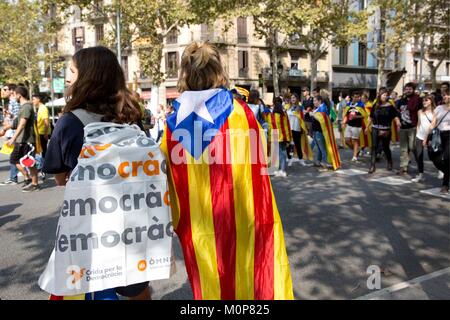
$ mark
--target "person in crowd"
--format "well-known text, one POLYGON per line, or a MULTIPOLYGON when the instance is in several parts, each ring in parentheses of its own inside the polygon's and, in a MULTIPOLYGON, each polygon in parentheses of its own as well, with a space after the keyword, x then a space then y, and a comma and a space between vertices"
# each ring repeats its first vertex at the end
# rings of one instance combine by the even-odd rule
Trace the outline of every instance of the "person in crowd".
POLYGON ((423 141, 425 140, 430 128, 433 118, 433 113, 435 108, 435 104, 434 99, 431 95, 427 95, 423 100, 423 109, 418 111, 418 120, 416 136, 415 143, 415 149, 414 153, 416 162, 418 166, 418 175, 411 180, 414 182, 421 182, 425 180, 424 175, 424 161, 423 157, 424 153, 423 141))
POLYGON ((32 102, 34 109, 37 114, 37 128, 40 142, 42 149, 42 157, 45 161, 45 157, 48 143, 51 133, 50 118, 48 109, 41 101, 41 94, 32 94, 32 102))
POLYGON ((400 115, 401 125, 399 133, 400 141, 400 169, 398 172, 399 175, 404 175, 407 173, 410 160, 410 152, 414 152, 415 144, 416 129, 418 120, 418 112, 422 107, 422 100, 414 91, 416 86, 412 83, 407 83, 404 87, 404 97, 398 101, 397 106, 400 115))
MULTIPOLYGON (((105 47, 98 46, 82 49, 76 52, 71 61, 68 83, 69 87, 66 95, 67 103, 64 109, 64 113, 57 123, 49 143, 43 169, 45 173, 55 175, 56 184, 65 186, 72 170, 76 167, 83 144, 84 132, 84 123, 96 122, 100 121, 122 123, 140 123, 142 116, 139 104, 127 87, 123 70, 119 64, 114 53, 105 47)), ((148 281, 123 287, 114 288, 115 292, 132 300, 151 300, 151 295, 148 281)))
POLYGON ((337 122, 339 134, 340 135, 339 140, 339 149, 344 149, 345 147, 344 142, 345 144, 345 129, 342 122, 343 122, 344 116, 344 111, 349 103, 350 103, 350 97, 348 94, 344 99, 342 92, 339 96, 339 101, 337 105, 337 122))
POLYGON ((267 159, 264 154, 264 134, 252 111, 243 101, 235 100, 228 89, 229 81, 222 64, 219 49, 208 43, 193 42, 185 48, 181 60, 178 89, 181 94, 174 103, 175 112, 167 119, 164 138, 161 147, 166 157, 171 205, 174 227, 183 249, 186 268, 195 299, 221 299, 225 300, 244 299, 293 299, 292 283, 285 245, 282 226, 267 170, 267 159), (178 130, 191 133, 187 141, 177 134, 178 130), (202 134, 191 134, 195 130, 209 135, 206 141, 202 134), (262 225, 271 232, 263 232, 257 227, 262 225), (209 161, 208 155, 216 157, 217 161, 209 161))
POLYGON ((314 98, 314 104, 315 108, 313 111, 311 116, 312 120, 312 128, 313 134, 314 146, 313 150, 315 150, 314 155, 314 166, 321 168, 320 170, 327 171, 329 166, 327 159, 327 152, 326 143, 321 123, 314 115, 319 114, 323 117, 328 117, 328 111, 322 97, 319 95, 314 98))
POLYGON ((20 111, 17 123, 17 127, 12 138, 9 139, 7 143, 10 146, 14 145, 13 151, 10 157, 10 164, 15 165, 25 178, 25 182, 21 192, 30 192, 39 190, 40 188, 38 184, 38 169, 34 166, 28 168, 30 175, 28 172, 22 165, 20 161, 22 157, 29 155, 34 156, 34 152, 36 144, 36 138, 34 129, 35 115, 33 107, 29 100, 29 93, 27 88, 19 85, 15 90, 15 95, 17 100, 20 104, 20 111))
MULTIPOLYGON (((3 134, 7 134, 5 133, 8 132, 8 136, 12 137, 16 131, 13 129, 14 121, 18 119, 20 111, 20 104, 17 100, 15 93, 16 84, 11 83, 3 86, 2 89, 2 96, 8 103, 8 111, 10 115, 12 121, 8 125, 4 125, 2 129, 3 134)), ((16 165, 10 163, 10 169, 9 178, 0 184, 0 185, 4 186, 9 185, 14 185, 18 183, 18 174, 19 172, 16 165)))
POLYGON ((255 117, 265 131, 267 131, 267 124, 265 120, 263 115, 264 109, 263 105, 261 103, 260 94, 258 90, 251 89, 249 93, 248 104, 248 105, 252 111, 255 117))
POLYGON ((353 148, 353 155, 352 162, 358 162, 358 158, 360 145, 360 137, 366 114, 364 107, 360 94, 357 93, 353 95, 353 99, 349 106, 345 109, 344 116, 343 125, 345 128, 345 139, 346 143, 349 147, 353 148))
POLYGON ((289 161, 288 165, 291 166, 295 160, 294 161, 294 149, 297 154, 298 160, 302 166, 306 166, 306 162, 303 158, 302 145, 302 135, 306 136, 307 132, 303 132, 302 125, 303 119, 302 114, 303 112, 299 97, 297 93, 293 93, 291 96, 291 102, 290 107, 287 111, 287 116, 288 116, 293 139, 291 139, 292 143, 289 149, 288 154, 289 161))
POLYGON ((428 153, 430 158, 437 169, 443 173, 442 187, 440 191, 443 194, 449 194, 450 172, 450 91, 443 91, 443 104, 437 107, 436 108, 433 113, 433 119, 429 129, 425 137, 427 138, 423 141, 423 145, 428 147, 428 153), (439 151, 435 152, 430 147, 429 135, 434 128, 440 129, 441 147, 439 151))
POLYGON ((279 170, 274 172, 274 175, 280 177, 287 177, 286 169, 286 165, 288 153, 288 147, 291 143, 293 139, 293 131, 291 130, 290 123, 288 116, 285 111, 283 107, 283 100, 279 97, 275 97, 274 102, 274 106, 273 111, 270 116, 271 116, 270 127, 269 134, 271 135, 272 130, 277 130, 278 139, 279 147, 279 170))
POLYGON ((399 128, 400 124, 399 113, 389 100, 387 89, 381 89, 378 94, 376 101, 370 115, 366 134, 372 133, 372 140, 371 165, 369 170, 369 174, 373 174, 376 169, 376 155, 379 144, 382 144, 382 147, 387 159, 387 169, 392 171, 393 165, 392 154, 390 149, 391 135, 391 130, 392 122, 395 120, 399 128))

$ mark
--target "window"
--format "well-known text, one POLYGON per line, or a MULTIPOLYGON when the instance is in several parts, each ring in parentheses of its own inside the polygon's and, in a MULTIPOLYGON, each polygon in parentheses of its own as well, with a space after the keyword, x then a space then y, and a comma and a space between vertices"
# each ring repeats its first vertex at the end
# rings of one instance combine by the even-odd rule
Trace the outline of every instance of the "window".
POLYGON ((75 50, 76 51, 77 51, 83 48, 84 42, 84 27, 78 27, 73 29, 72 28, 73 43, 75 50))
POLYGON ((213 40, 212 39, 212 35, 209 27, 208 24, 203 23, 202 25, 201 23, 201 41, 213 40))
POLYGON ((418 60, 414 60, 414 80, 417 81, 418 79, 418 60))
POLYGON ((166 43, 169 44, 176 44, 178 41, 178 30, 175 28, 174 28, 167 34, 166 43))
POLYGON ((450 64, 448 61, 446 64, 446 76, 450 76, 450 64))
POLYGON ((239 77, 248 77, 248 52, 246 51, 238 51, 238 57, 239 77))
POLYGON ((97 44, 101 43, 104 39, 104 25, 102 24, 97 24, 99 25, 95 25, 95 29, 96 41, 97 44))
POLYGON ((291 69, 294 70, 298 70, 298 63, 294 62, 291 62, 291 69))
POLYGON ((238 39, 238 43, 246 43, 248 42, 247 29, 247 19, 244 17, 241 17, 237 18, 237 27, 238 39))
POLYGON ((361 66, 366 66, 367 60, 367 49, 365 44, 363 43, 359 43, 358 50, 358 65, 361 66))
POLYGON ((72 8, 72 22, 76 23, 81 21, 81 10, 79 6, 74 5, 72 8))
POLYGON ((346 46, 344 47, 340 47, 339 50, 339 64, 342 65, 347 65, 348 63, 348 47, 346 46))
POLYGON ((365 0, 359 0, 359 10, 364 10, 365 8, 365 0))
POLYGON ((170 78, 177 78, 178 76, 178 64, 179 56, 178 52, 170 52, 166 53, 166 73, 169 79, 170 78))

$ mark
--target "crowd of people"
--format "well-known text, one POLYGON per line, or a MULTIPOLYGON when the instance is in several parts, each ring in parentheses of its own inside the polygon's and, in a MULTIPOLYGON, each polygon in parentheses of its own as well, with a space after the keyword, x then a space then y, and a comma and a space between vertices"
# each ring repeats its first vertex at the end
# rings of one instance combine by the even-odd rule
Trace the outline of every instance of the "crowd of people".
MULTIPOLYGON (((2 128, 0 131, 0 137, 4 136, 6 140, 6 145, 13 150, 10 155, 10 167, 9 178, 0 184, 4 186, 9 185, 15 185, 19 183, 18 177, 20 172, 24 178, 22 188, 22 192, 32 192, 40 189, 38 175, 38 169, 42 168, 45 158, 48 144, 52 129, 48 108, 42 103, 43 97, 39 94, 33 94, 30 102, 29 91, 24 85, 11 84, 3 85, 1 94, 2 102, 2 128)), ((41 172, 42 179, 45 179, 45 174, 41 172)))
MULTIPOLYGON (((265 145, 261 141, 266 138, 269 164, 278 166, 274 176, 286 177, 286 167, 298 162, 303 166, 315 166, 321 171, 338 170, 341 166, 339 148, 352 148, 352 162, 358 162, 362 154, 371 154, 369 174, 376 172, 376 163, 385 155, 388 170, 394 170, 390 143, 398 137, 400 144, 400 176, 408 173, 411 153, 415 156, 418 166, 418 174, 413 181, 423 181, 425 149, 434 164, 443 174, 442 193, 448 193, 450 162, 450 91, 447 82, 441 86, 442 95, 427 95, 423 99, 416 93, 414 84, 407 83, 400 98, 383 87, 371 103, 368 93, 340 96, 336 105, 323 89, 303 87, 301 95, 294 93, 274 98, 272 105, 265 105, 256 89, 249 92, 239 89, 228 91, 229 83, 221 62, 219 51, 210 44, 192 43, 183 54, 179 90, 187 103, 165 108, 160 106, 149 126, 152 136, 160 143, 167 162, 167 174, 175 232, 179 234, 188 273, 195 299, 221 298, 226 299, 293 299, 292 284, 281 222, 270 182, 267 176, 260 174, 266 165, 263 160, 250 164, 251 140, 247 135, 237 137, 244 141, 242 150, 234 139, 202 142, 200 152, 206 148, 223 150, 230 155, 231 163, 215 164, 186 163, 172 158, 181 144, 183 158, 198 158, 193 142, 174 139, 176 129, 194 131, 194 119, 201 121, 203 133, 213 125, 217 125, 216 133, 232 128, 255 130, 264 130, 266 134, 258 135, 257 145, 265 145), (204 219, 218 219, 224 224, 214 225, 214 237, 207 222, 196 225, 197 238, 192 236, 191 221, 207 221, 204 219), (211 272, 220 272, 220 281, 203 283, 199 279, 212 279, 211 272), (249 163, 237 163, 237 152, 248 156, 249 163), (334 132, 334 123, 338 124, 339 144, 334 132), (209 111, 207 105, 212 98, 215 102, 209 111), (238 252, 238 248, 255 254, 238 252), (237 273, 243 281, 235 281, 237 273), (255 243, 244 240, 254 237, 255 243)), ((33 95, 31 103, 26 87, 9 84, 2 88, 2 97, 9 101, 4 110, 3 128, 0 134, 6 136, 8 146, 12 146, 10 178, 2 185, 18 184, 18 171, 24 175, 24 192, 39 190, 37 165, 24 165, 24 158, 42 152, 43 172, 54 175, 57 184, 63 186, 68 183, 71 172, 76 168, 83 145, 84 127, 91 122, 111 122, 123 124, 136 124, 145 131, 145 111, 141 102, 126 86, 124 74, 113 52, 103 47, 81 49, 73 57, 68 78, 67 104, 52 133, 48 112, 42 104, 38 95, 33 95)), ((131 299, 151 299, 149 281, 113 288, 114 292, 131 299)))
POLYGON ((351 163, 359 163, 362 156, 370 156, 369 174, 376 172, 376 164, 384 157, 387 162, 387 170, 391 172, 394 168, 390 143, 399 143, 400 150, 399 169, 396 175, 405 176, 413 171, 409 167, 412 159, 416 160, 418 171, 412 182, 424 182, 424 154, 427 153, 429 158, 438 170, 438 176, 443 179, 441 192, 447 194, 449 189, 449 153, 448 136, 450 128, 449 102, 449 83, 443 83, 438 91, 420 97, 414 83, 406 83, 403 94, 400 98, 396 92, 381 88, 372 102, 369 93, 356 93, 346 96, 340 95, 337 104, 330 100, 326 91, 316 87, 311 94, 308 87, 302 88, 302 98, 296 93, 287 93, 283 96, 275 97, 272 105, 266 105, 259 95, 257 90, 246 91, 241 88, 234 90, 235 97, 247 102, 262 127, 267 133, 269 145, 272 140, 279 142, 279 163, 278 170, 274 172, 275 176, 287 177, 286 167, 297 161, 303 166, 316 166, 320 171, 337 170, 340 166, 340 156, 337 149, 352 148, 351 163), (430 139, 437 128, 440 142, 440 148, 432 148, 430 139), (334 136, 333 124, 336 124, 340 139, 334 136), (276 128, 277 135, 273 134, 276 128))

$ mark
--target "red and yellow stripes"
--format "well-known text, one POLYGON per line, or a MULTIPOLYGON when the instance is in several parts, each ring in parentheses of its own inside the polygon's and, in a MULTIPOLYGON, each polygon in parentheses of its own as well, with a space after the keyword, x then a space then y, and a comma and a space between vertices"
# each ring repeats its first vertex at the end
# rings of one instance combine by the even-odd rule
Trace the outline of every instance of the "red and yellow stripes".
POLYGON ((294 111, 294 115, 298 117, 301 129, 302 129, 301 141, 301 145, 303 156, 303 158, 312 161, 313 159, 313 153, 311 147, 311 145, 308 140, 308 131, 304 118, 304 112, 300 110, 301 111, 295 112, 294 111))
POLYGON ((183 150, 183 155, 189 164, 176 164, 169 155, 181 145, 176 141, 172 141, 168 127, 162 148, 168 162, 169 187, 171 191, 171 204, 175 229, 180 238, 190 281, 193 288, 195 299, 293 299, 293 294, 289 264, 284 243, 282 226, 268 175, 263 141, 264 133, 258 125, 250 109, 234 100, 234 109, 199 161, 195 161, 188 153, 183 150), (230 160, 223 163, 217 163, 212 160, 220 158, 230 160), (249 134, 249 128, 254 131, 249 134))
POLYGON ((288 142, 292 141, 292 134, 290 126, 289 120, 286 114, 274 113, 272 113, 268 115, 269 119, 268 123, 269 125, 269 138, 272 138, 272 133, 274 133, 274 130, 278 130, 278 135, 273 137, 278 138, 278 142, 288 142))
POLYGON ((316 112, 314 115, 315 119, 320 123, 323 135, 324 135, 327 152, 327 157, 328 161, 332 164, 334 170, 339 169, 341 165, 340 160, 340 154, 339 154, 334 133, 331 122, 327 114, 320 112, 316 112))

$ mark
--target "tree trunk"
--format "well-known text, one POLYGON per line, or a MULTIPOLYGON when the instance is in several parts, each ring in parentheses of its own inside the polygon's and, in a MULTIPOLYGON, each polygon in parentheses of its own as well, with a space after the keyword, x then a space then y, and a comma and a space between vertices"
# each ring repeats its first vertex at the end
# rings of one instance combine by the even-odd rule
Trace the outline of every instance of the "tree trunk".
POLYGON ((383 85, 384 87, 383 83, 384 69, 385 59, 384 55, 379 55, 378 59, 378 63, 377 82, 377 91, 378 93, 380 89, 383 85))
POLYGON ((434 92, 436 91, 437 87, 436 75, 438 66, 435 66, 433 61, 429 61, 428 64, 428 65, 430 72, 431 83, 432 83, 431 91, 434 92))
POLYGON ((277 53, 278 45, 278 41, 277 37, 278 35, 276 30, 275 29, 272 33, 271 50, 272 70, 272 74, 274 93, 274 97, 276 97, 280 95, 279 81, 278 70, 278 51, 277 53))
POLYGON ((311 91, 315 89, 317 86, 317 72, 318 74, 317 67, 317 63, 318 59, 317 56, 318 54, 317 53, 311 54, 310 52, 310 67, 311 71, 310 78, 310 84, 311 88, 310 89, 311 91))

